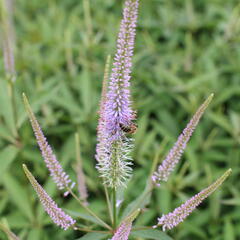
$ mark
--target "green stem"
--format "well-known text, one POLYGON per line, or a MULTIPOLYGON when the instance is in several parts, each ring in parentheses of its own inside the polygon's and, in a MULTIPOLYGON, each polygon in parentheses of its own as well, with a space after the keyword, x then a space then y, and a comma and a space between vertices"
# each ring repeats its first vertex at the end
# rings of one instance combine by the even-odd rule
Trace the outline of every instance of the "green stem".
POLYGON ((100 233, 111 233, 111 231, 105 231, 95 230, 84 228, 74 227, 74 230, 76 230, 84 232, 100 233))
POLYGON ((14 89, 13 82, 11 79, 11 78, 8 79, 9 83, 9 93, 11 101, 12 108, 13 112, 14 123, 15 125, 14 134, 18 139, 19 134, 18 136, 17 123, 17 108, 16 104, 15 95, 14 89))
POLYGON ((153 227, 147 226, 143 227, 133 227, 131 231, 135 231, 144 230, 153 229, 153 227))
POLYGON ((113 223, 113 214, 110 201, 109 196, 108 190, 107 189, 105 185, 104 184, 104 189, 106 197, 108 209, 109 214, 111 221, 112 225, 113 223))
POLYGON ((70 193, 79 203, 87 212, 100 222, 103 226, 111 231, 112 231, 112 228, 100 218, 91 210, 76 196, 70 188, 67 188, 67 189, 70 193))
POLYGON ((116 229, 117 225, 117 205, 116 192, 116 188, 114 188, 112 193, 113 193, 112 197, 113 195, 113 228, 116 229))

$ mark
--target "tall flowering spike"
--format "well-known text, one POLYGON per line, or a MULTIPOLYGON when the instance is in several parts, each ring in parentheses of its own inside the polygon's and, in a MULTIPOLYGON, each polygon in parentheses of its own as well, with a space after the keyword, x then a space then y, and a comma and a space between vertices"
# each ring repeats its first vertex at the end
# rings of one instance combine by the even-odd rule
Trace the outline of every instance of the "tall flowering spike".
MULTIPOLYGON (((103 94, 100 107, 100 115, 98 127, 98 141, 96 158, 98 162, 97 167, 106 186, 114 188, 125 185, 126 181, 130 178, 132 170, 130 166, 132 160, 129 154, 132 148, 132 139, 127 136, 125 130, 130 128, 133 124, 132 122, 135 118, 135 111, 131 109, 130 84, 132 61, 138 12, 139 0, 126 0, 124 10, 117 42, 117 51, 114 58, 113 67, 108 86, 108 91, 103 90, 103 94)), ((106 84, 103 84, 103 89, 106 89, 106 84)))
POLYGON ((46 192, 41 186, 30 172, 26 166, 27 165, 23 165, 23 168, 26 175, 37 194, 45 210, 51 218, 55 224, 66 230, 70 227, 74 225, 76 221, 73 219, 62 210, 57 205, 46 192))
POLYGON ((11 78, 12 81, 15 81, 15 74, 16 74, 15 70, 14 49, 14 30, 13 26, 12 13, 13 9, 11 1, 5 1, 7 0, 0 2, 1 8, 1 14, 2 30, 2 40, 3 38, 2 44, 4 59, 5 73, 6 71, 7 76, 11 78))
POLYGON ((179 137, 177 141, 166 157, 158 168, 158 171, 153 174, 152 179, 159 187, 161 181, 167 181, 169 176, 174 169, 174 168, 179 161, 186 147, 189 140, 195 129, 198 124, 199 121, 206 109, 210 103, 214 95, 212 93, 199 108, 186 127, 183 131, 183 132, 179 137))
MULTIPOLYGON (((64 171, 53 152, 45 137, 37 120, 30 106, 26 96, 23 93, 23 98, 26 109, 28 113, 33 130, 43 157, 47 167, 49 169, 51 177, 52 177, 57 186, 60 190, 64 189, 68 189, 74 187, 75 183, 70 180, 69 177, 64 171)), ((64 195, 66 196, 68 194, 68 190, 64 195)))
POLYGON ((132 222, 135 220, 138 215, 140 211, 140 209, 137 210, 131 215, 125 219, 117 230, 112 239, 113 240, 128 240, 128 237, 131 231, 132 226, 132 222))
POLYGON ((79 134, 77 132, 75 135, 76 149, 76 153, 77 165, 76 169, 77 175, 78 186, 78 190, 80 197, 81 201, 82 199, 84 203, 86 205, 88 205, 87 198, 88 198, 88 194, 87 189, 85 177, 82 166, 82 162, 80 146, 79 134))
POLYGON ((157 226, 162 226, 164 232, 167 229, 171 229, 178 225, 179 223, 183 222, 186 217, 195 210, 196 207, 201 204, 201 202, 205 199, 217 189, 225 180, 231 173, 233 171, 230 169, 224 173, 220 178, 208 187, 197 194, 183 204, 172 212, 162 216, 161 218, 158 218, 158 223, 154 228, 159 227, 157 226))
POLYGON ((120 125, 129 126, 130 122, 135 119, 135 112, 131 109, 130 85, 132 61, 136 31, 138 12, 139 0, 126 0, 124 10, 117 42, 117 51, 115 55, 114 60, 112 72, 110 79, 109 86, 109 90, 107 94, 106 108, 107 124, 107 130, 113 139, 118 139, 118 137, 122 135, 122 131, 120 125))

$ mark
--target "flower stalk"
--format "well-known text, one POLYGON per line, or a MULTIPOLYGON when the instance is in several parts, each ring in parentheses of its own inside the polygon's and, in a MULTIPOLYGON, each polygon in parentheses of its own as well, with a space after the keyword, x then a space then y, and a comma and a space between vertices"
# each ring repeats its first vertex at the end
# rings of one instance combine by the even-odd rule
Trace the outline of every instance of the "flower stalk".
POLYGON ((77 132, 75 135, 76 154, 77 164, 76 168, 77 178, 78 186, 78 190, 80 197, 80 199, 85 203, 83 204, 88 205, 87 198, 88 198, 88 194, 87 189, 85 177, 83 170, 82 163, 81 153, 80 146, 80 142, 79 135, 77 132))
POLYGON ((199 108, 190 121, 187 125, 183 132, 179 137, 177 141, 173 147, 169 152, 167 156, 163 161, 161 165, 158 167, 158 171, 153 174, 152 179, 154 183, 158 186, 160 186, 161 181, 167 181, 170 175, 179 161, 186 147, 189 140, 200 120, 206 109, 212 100, 212 99, 214 95, 212 93, 199 108))
POLYGON ((140 212, 140 209, 137 209, 137 210, 125 219, 121 224, 114 235, 112 239, 113 240, 128 240, 128 237, 131 231, 132 227, 132 223, 136 218, 140 212))
POLYGON ((23 165, 23 169, 27 177, 37 194, 45 210, 51 218, 55 224, 66 230, 70 227, 73 227, 76 222, 74 219, 73 219, 62 210, 57 205, 50 197, 37 181, 28 169, 26 165, 23 165))
POLYGON ((139 0, 126 0, 124 10, 117 42, 117 51, 114 58, 112 71, 106 91, 106 83, 103 84, 103 91, 100 107, 100 115, 98 127, 98 143, 96 151, 96 159, 98 162, 97 168, 103 180, 104 185, 113 189, 121 186, 125 186, 127 181, 130 177, 132 172, 131 165, 131 159, 130 154, 132 147, 132 139, 128 136, 124 130, 129 128, 133 124, 132 122, 135 118, 135 111, 133 111, 131 106, 130 87, 132 60, 137 22, 139 0))
MULTIPOLYGON (((58 161, 52 150, 51 146, 48 143, 35 116, 31 108, 27 98, 25 94, 23 92, 23 98, 26 109, 28 113, 31 124, 40 149, 46 165, 50 172, 50 174, 57 186, 60 190, 72 188, 74 187, 75 183, 71 181, 69 177, 66 172, 65 173, 61 165, 58 161)), ((69 190, 64 193, 64 196, 67 196, 69 194, 69 190)))
POLYGON ((178 225, 179 223, 183 222, 185 218, 193 212, 197 206, 201 204, 204 199, 205 199, 215 191, 226 179, 231 173, 233 171, 230 169, 227 171, 218 179, 212 184, 208 187, 203 190, 199 193, 194 196, 172 212, 162 216, 161 218, 158 218, 158 224, 152 228, 155 228, 159 226, 162 226, 164 232, 167 229, 171 229, 178 225))

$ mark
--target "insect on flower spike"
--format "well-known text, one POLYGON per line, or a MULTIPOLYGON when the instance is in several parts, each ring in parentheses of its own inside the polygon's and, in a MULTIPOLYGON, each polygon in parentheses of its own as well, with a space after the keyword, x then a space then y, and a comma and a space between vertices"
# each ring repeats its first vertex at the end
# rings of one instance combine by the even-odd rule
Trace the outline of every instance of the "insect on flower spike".
POLYGON ((172 212, 162 216, 161 218, 158 218, 158 224, 152 228, 155 228, 159 226, 162 226, 164 232, 167 229, 171 229, 178 225, 179 223, 183 222, 185 218, 193 212, 197 206, 201 204, 201 202, 214 192, 226 179, 231 173, 233 171, 230 169, 224 173, 221 177, 208 187, 203 190, 199 193, 194 196, 172 212))
POLYGON ((123 221, 119 227, 111 240, 128 240, 128 237, 131 231, 132 227, 132 223, 136 218, 140 212, 140 209, 137 210, 123 221))
POLYGON ((211 94, 199 108, 185 128, 175 144, 161 164, 158 168, 158 171, 153 174, 152 179, 154 183, 158 186, 160 186, 160 182, 165 181, 167 181, 169 176, 179 161, 186 147, 188 142, 196 127, 203 114, 210 103, 214 95, 215 94, 211 94))
POLYGON ((98 141, 96 159, 98 162, 97 168, 104 182, 104 185, 115 189, 120 186, 125 186, 127 181, 131 176, 132 168, 130 167, 132 158, 129 155, 132 148, 132 139, 126 135, 135 131, 132 122, 135 119, 136 115, 131 106, 130 84, 132 61, 135 37, 137 23, 139 0, 126 0, 124 10, 117 42, 117 51, 114 58, 112 71, 108 85, 108 89, 105 99, 102 98, 101 105, 104 100, 104 106, 100 111, 100 115, 98 127, 98 141), (128 132, 124 132, 127 128, 128 132))
POLYGON ((25 165, 23 163, 23 169, 27 177, 37 194, 42 204, 44 209, 48 214, 55 224, 66 230, 73 225, 77 222, 68 215, 61 209, 56 204, 47 193, 41 186, 34 177, 25 165))
MULTIPOLYGON (((45 162, 48 169, 49 169, 51 177, 52 177, 57 186, 60 190, 65 189, 73 188, 75 184, 75 183, 70 180, 69 177, 64 171, 62 167, 58 161, 46 139, 36 118, 24 93, 23 94, 23 98, 26 109, 28 113, 33 130, 38 144, 45 162)), ((64 196, 66 196, 70 193, 68 191, 64 193, 64 196)))

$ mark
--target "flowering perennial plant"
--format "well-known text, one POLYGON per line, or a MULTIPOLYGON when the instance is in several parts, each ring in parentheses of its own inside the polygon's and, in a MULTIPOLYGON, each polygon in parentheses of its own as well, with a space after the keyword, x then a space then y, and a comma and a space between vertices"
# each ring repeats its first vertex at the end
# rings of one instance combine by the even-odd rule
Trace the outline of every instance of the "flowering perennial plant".
MULTIPOLYGON (((134 122, 136 119, 136 113, 132 108, 130 89, 131 70, 139 4, 139 0, 126 0, 123 12, 123 16, 117 41, 117 48, 113 63, 113 67, 110 74, 110 56, 108 58, 105 70, 100 106, 98 127, 97 130, 97 142, 96 152, 97 168, 100 174, 105 190, 110 219, 110 224, 104 221, 88 208, 87 203, 87 193, 80 155, 77 153, 78 165, 77 165, 79 197, 74 193, 74 183, 65 172, 53 152, 45 137, 25 95, 23 95, 24 103, 26 107, 35 136, 45 162, 51 176, 59 189, 66 191, 64 195, 71 194, 89 214, 92 218, 100 224, 99 228, 105 228, 106 232, 98 229, 86 227, 81 223, 80 227, 75 220, 60 209, 35 179, 25 165, 23 167, 25 173, 36 192, 45 210, 56 224, 65 230, 69 228, 84 232, 90 232, 105 233, 112 237, 112 240, 127 240, 133 229, 133 222, 142 209, 147 205, 143 202, 160 183, 167 181, 171 173, 180 159, 188 142, 200 119, 213 98, 213 94, 201 105, 179 137, 177 141, 155 173, 151 177, 151 182, 148 186, 148 190, 141 195, 141 200, 126 214, 119 220, 119 199, 117 199, 117 189, 125 187, 132 173, 132 160, 130 153, 134 143, 132 139, 132 135, 136 130, 137 126, 134 122)), ((170 213, 158 218, 158 222, 156 226, 145 227, 145 229, 150 229, 160 227, 164 230, 171 229, 176 226, 186 218, 200 203, 217 189, 231 173, 229 169, 215 182, 207 188, 203 190, 170 213)), ((79 140, 76 134, 76 145, 79 153, 79 140)), ((138 231, 136 226, 133 231, 138 231)))

